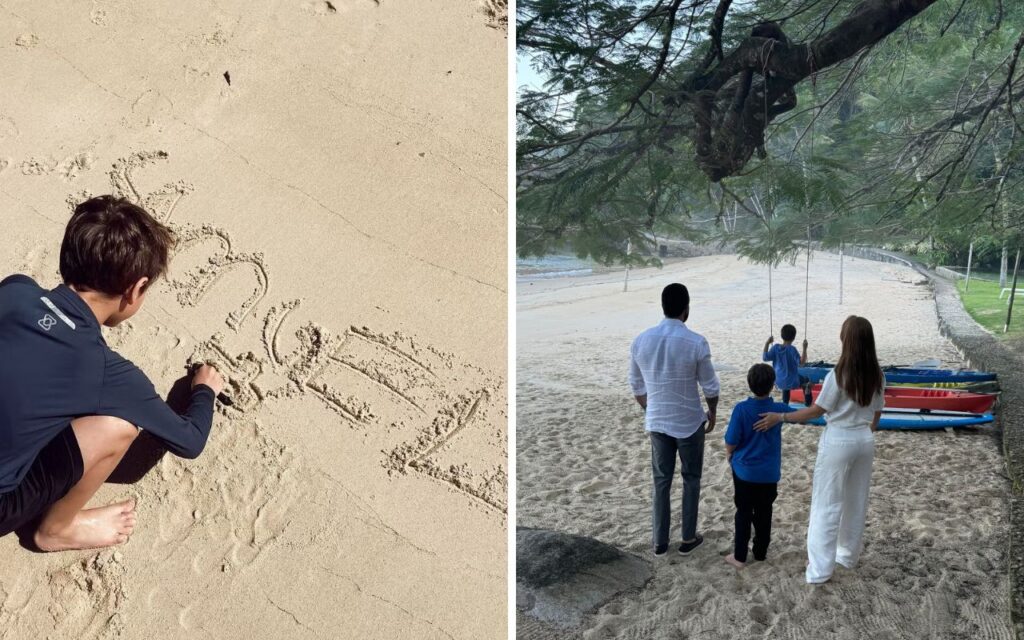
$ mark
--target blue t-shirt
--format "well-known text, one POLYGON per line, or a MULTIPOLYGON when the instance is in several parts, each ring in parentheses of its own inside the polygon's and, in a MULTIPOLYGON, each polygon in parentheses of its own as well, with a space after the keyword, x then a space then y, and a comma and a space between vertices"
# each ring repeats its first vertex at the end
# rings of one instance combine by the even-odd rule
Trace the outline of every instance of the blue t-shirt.
POLYGON ((777 425, 765 432, 753 431, 754 424, 760 420, 760 414, 771 412, 788 412, 793 410, 787 405, 776 402, 770 397, 760 399, 751 397, 734 406, 724 438, 727 444, 736 446, 731 462, 732 467, 737 476, 744 481, 758 483, 778 483, 781 475, 781 427, 777 425))
POLYGON ((773 344, 768 351, 764 353, 763 358, 764 362, 772 362, 776 375, 776 386, 781 390, 787 390, 799 388, 799 372, 800 354, 796 347, 791 344, 787 345, 773 344))
POLYGON ((95 415, 119 417, 159 438, 173 454, 193 458, 203 450, 211 428, 214 408, 214 391, 206 385, 195 386, 186 415, 178 415, 164 402, 142 370, 107 347, 95 314, 78 294, 63 284, 48 292, 26 275, 13 275, 0 282, 0 494, 17 488, 40 451, 76 417, 95 415))

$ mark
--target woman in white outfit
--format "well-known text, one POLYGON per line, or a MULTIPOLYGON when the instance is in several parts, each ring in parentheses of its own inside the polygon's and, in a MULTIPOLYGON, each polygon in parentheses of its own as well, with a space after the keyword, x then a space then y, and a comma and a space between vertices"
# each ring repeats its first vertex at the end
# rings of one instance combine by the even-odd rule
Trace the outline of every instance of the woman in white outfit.
POLYGON ((842 352, 834 370, 827 374, 820 393, 812 406, 786 413, 765 413, 754 428, 763 431, 781 422, 801 422, 825 415, 827 426, 820 437, 813 479, 811 508, 807 536, 808 562, 805 578, 809 584, 823 583, 829 580, 837 563, 849 568, 854 568, 863 547, 862 538, 866 516, 874 452, 874 435, 884 404, 884 376, 878 363, 872 327, 867 319, 850 315, 843 324, 840 335, 842 352))

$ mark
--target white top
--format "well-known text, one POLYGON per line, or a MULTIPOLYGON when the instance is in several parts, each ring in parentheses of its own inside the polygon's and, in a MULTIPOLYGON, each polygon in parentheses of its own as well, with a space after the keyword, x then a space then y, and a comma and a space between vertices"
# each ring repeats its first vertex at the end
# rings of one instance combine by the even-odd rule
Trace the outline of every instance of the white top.
POLYGON ((706 338, 690 330, 681 320, 665 318, 660 324, 641 333, 632 343, 629 382, 635 396, 648 396, 644 429, 683 439, 694 434, 707 417, 698 391, 698 382, 706 397, 718 397, 720 388, 719 381, 712 365, 710 349, 706 338))
POLYGON ((847 430, 869 428, 875 413, 884 409, 884 391, 876 394, 868 406, 861 406, 854 400, 840 387, 835 378, 835 373, 833 369, 825 377, 820 393, 814 402, 826 411, 826 419, 827 427, 833 429, 843 429, 847 430))

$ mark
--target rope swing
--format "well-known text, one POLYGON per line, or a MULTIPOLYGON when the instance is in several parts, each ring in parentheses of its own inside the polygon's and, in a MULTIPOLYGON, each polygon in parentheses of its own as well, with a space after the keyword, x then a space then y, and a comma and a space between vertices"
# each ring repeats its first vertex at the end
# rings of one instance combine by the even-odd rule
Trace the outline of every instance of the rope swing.
POLYGON ((770 328, 769 335, 774 336, 774 330, 773 313, 772 309, 773 305, 772 300, 772 275, 773 265, 769 262, 768 269, 769 311, 769 322, 770 328))
POLYGON ((811 229, 810 224, 808 224, 807 231, 807 256, 805 272, 805 303, 804 326, 804 331, 803 335, 805 341, 807 338, 807 330, 809 310, 809 268, 811 256, 811 229))
POLYGON ((767 133, 769 108, 768 101, 768 92, 767 69, 769 59, 774 49, 775 40, 771 40, 768 44, 768 53, 764 57, 761 75, 762 79, 763 115, 763 130, 762 134, 763 142, 762 149, 765 155, 766 195, 766 202, 767 206, 764 210, 765 221, 768 233, 769 258, 768 271, 769 297, 769 335, 774 336, 772 278, 775 258, 775 248, 771 222, 774 211, 774 203, 772 199, 771 182, 771 167, 770 156, 767 151, 767 133))

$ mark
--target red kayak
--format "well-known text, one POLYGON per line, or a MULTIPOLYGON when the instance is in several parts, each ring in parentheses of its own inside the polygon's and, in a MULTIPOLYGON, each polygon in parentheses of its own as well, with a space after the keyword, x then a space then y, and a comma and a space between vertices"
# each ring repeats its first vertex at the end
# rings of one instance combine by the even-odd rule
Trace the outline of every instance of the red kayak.
MULTIPOLYGON (((987 412, 992 408, 997 396, 993 394, 984 394, 945 389, 902 387, 887 387, 884 392, 886 408, 921 409, 935 411, 956 411, 982 414, 987 412)), ((792 389, 791 394, 791 402, 804 403, 804 394, 802 389, 792 389)), ((821 385, 817 384, 812 387, 812 401, 817 398, 821 385)))

